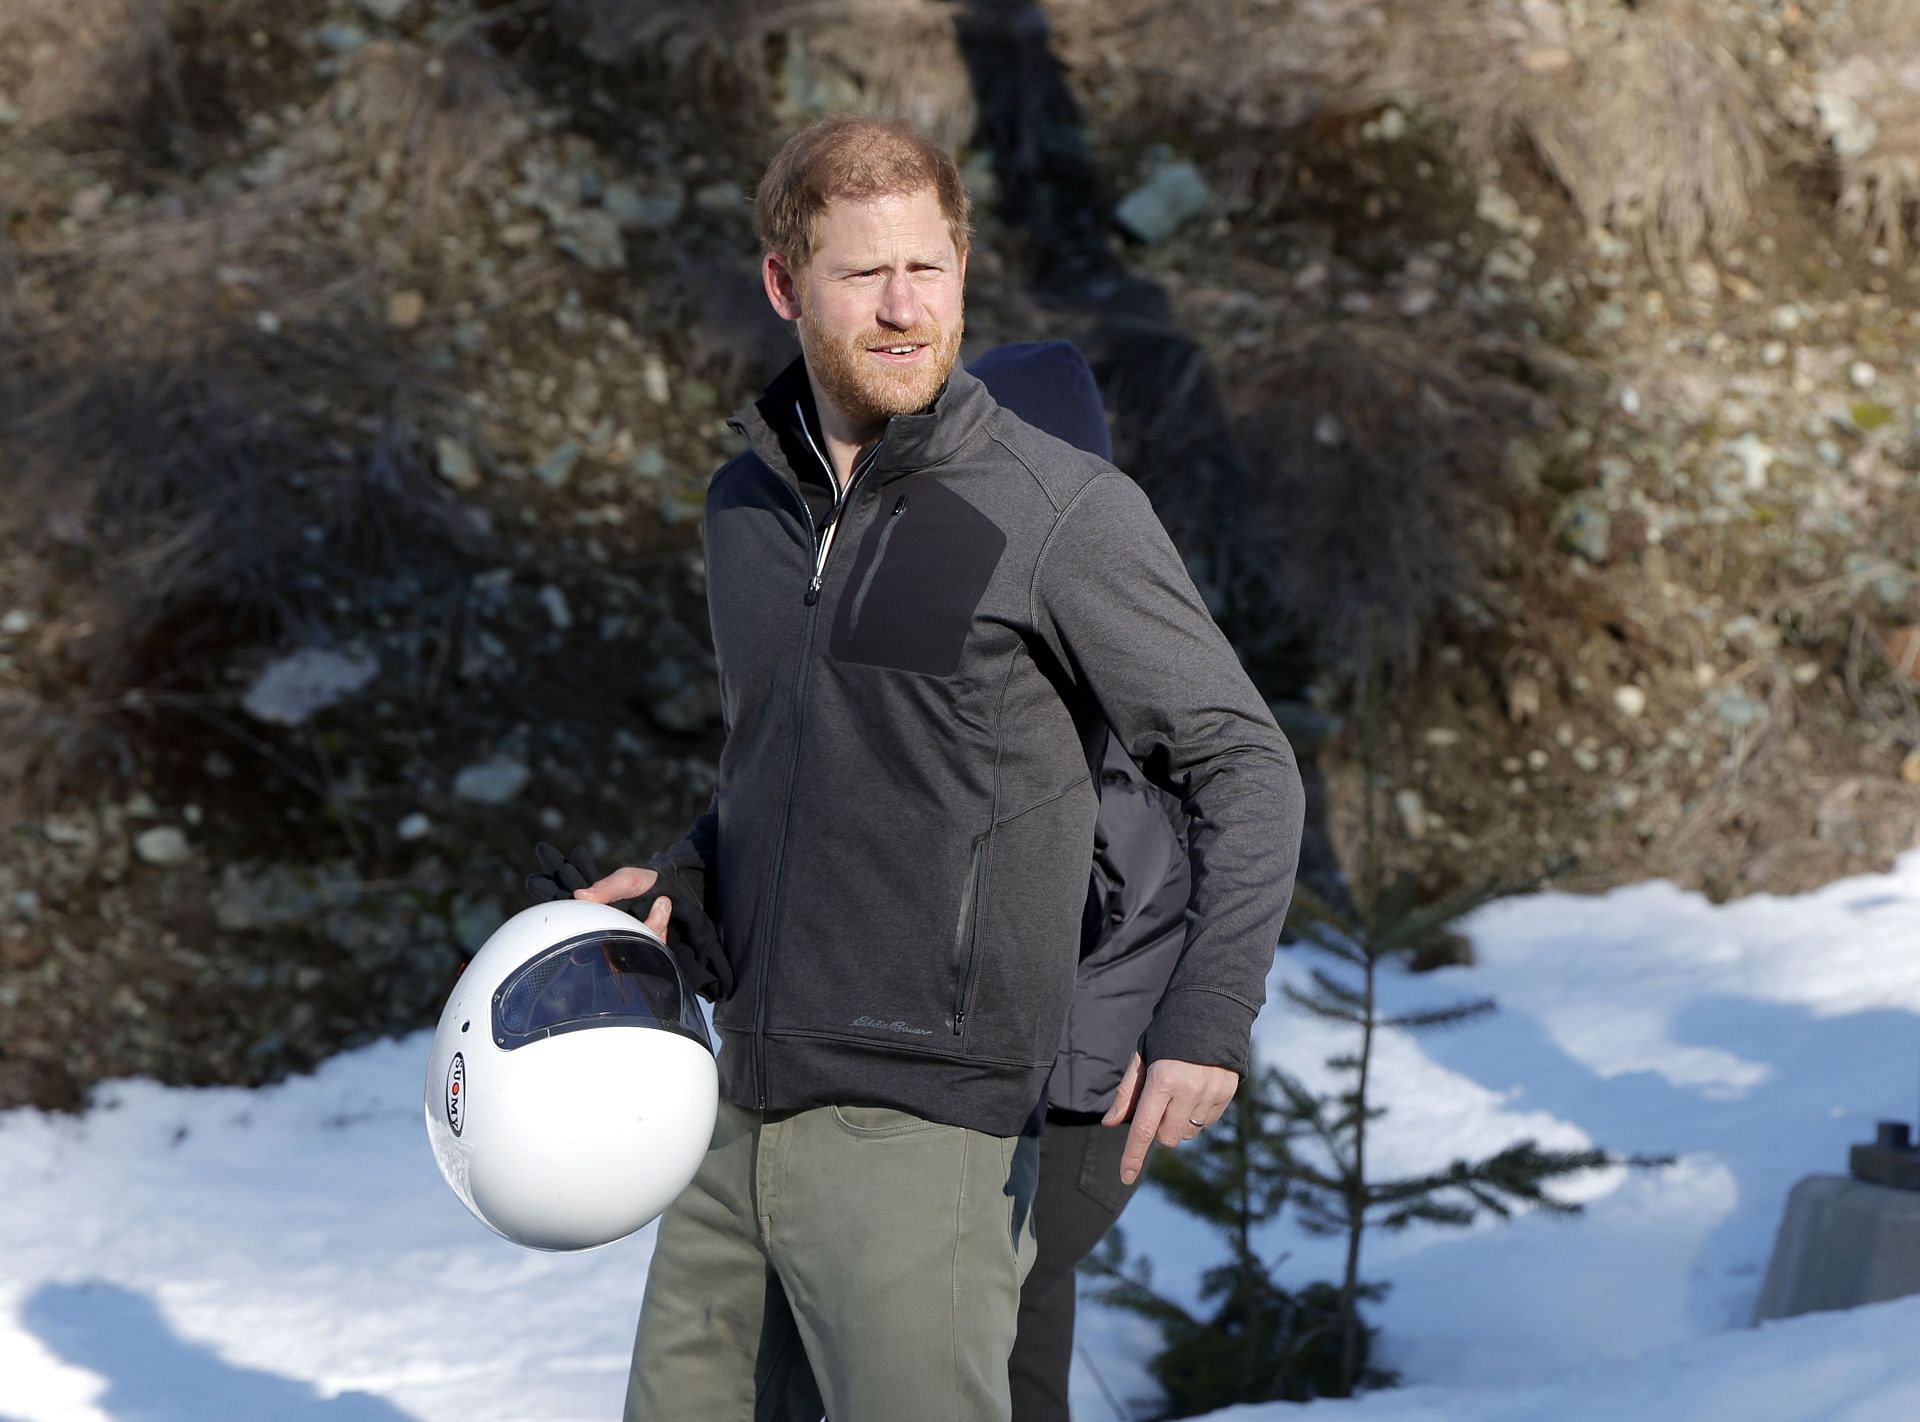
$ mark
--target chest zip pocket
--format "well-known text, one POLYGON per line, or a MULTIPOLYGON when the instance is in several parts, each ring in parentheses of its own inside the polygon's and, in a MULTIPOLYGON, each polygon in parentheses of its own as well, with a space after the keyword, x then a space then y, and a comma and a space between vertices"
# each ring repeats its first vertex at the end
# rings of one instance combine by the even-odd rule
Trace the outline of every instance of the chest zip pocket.
POLYGON ((980 897, 989 836, 983 833, 974 839, 967 878, 963 891, 952 954, 954 995, 951 1022, 953 1034, 958 1037, 963 1032, 974 976, 980 913, 980 897))
POLYGON ((886 557, 888 545, 907 505, 907 496, 903 493, 897 500, 880 535, 874 556, 858 588, 849 612, 848 627, 849 634, 858 629, 863 607, 878 572, 886 557))

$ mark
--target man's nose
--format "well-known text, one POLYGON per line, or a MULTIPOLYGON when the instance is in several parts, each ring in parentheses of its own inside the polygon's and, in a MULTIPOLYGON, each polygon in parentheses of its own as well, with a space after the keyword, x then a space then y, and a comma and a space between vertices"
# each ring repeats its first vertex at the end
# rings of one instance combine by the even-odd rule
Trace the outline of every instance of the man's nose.
POLYGON ((908 274, 896 271, 888 276, 882 293, 879 318, 887 324, 901 330, 911 329, 920 320, 921 310, 918 295, 908 274))

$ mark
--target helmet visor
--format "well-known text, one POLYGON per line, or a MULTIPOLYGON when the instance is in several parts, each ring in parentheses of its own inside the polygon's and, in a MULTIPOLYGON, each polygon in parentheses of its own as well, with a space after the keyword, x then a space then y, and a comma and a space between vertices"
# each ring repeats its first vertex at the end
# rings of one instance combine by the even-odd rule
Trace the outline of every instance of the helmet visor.
POLYGON ((568 940, 527 961, 499 986, 492 1001, 493 1038, 505 1050, 567 1031, 613 1025, 652 1027, 690 1036, 712 1050, 704 1021, 691 995, 683 990, 676 966, 664 946, 650 936, 619 929, 598 930, 568 940))

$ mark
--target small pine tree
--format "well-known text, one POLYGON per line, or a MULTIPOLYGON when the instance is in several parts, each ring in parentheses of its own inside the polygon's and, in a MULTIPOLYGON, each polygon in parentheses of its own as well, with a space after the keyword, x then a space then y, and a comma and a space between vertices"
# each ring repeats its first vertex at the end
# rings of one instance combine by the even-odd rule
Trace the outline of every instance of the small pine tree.
POLYGON ((1326 1059, 1340 1086, 1322 1094, 1275 1067, 1251 1075, 1216 1126, 1179 1151, 1156 1151, 1148 1175, 1177 1205, 1226 1235, 1230 1258, 1203 1275, 1201 1297, 1213 1310, 1202 1319, 1154 1289, 1147 1260, 1131 1259, 1117 1230, 1084 1267, 1099 1281, 1097 1296, 1158 1323, 1165 1343, 1148 1368, 1167 1396, 1166 1417, 1186 1416, 1238 1403, 1351 1395, 1356 1387, 1390 1385, 1395 1376, 1370 1364, 1372 1335, 1360 1307, 1385 1295, 1385 1285, 1361 1279, 1362 1244, 1369 1225, 1394 1230, 1419 1222, 1464 1228, 1485 1212, 1507 1219, 1522 1205, 1569 1216, 1581 1208, 1548 1192, 1553 1182, 1599 1167, 1669 1165, 1672 1157, 1617 1156, 1598 1148, 1554 1151, 1524 1139, 1480 1160, 1457 1159, 1436 1171, 1384 1180, 1369 1174, 1369 1127, 1388 1111, 1375 1100, 1374 1046, 1382 1030, 1426 1031, 1465 1025, 1495 1010, 1490 998, 1465 999, 1415 1012, 1384 1014, 1377 998, 1378 972, 1387 961, 1421 962, 1458 937, 1457 926, 1470 912, 1535 885, 1474 884, 1422 904, 1414 876, 1402 873, 1383 886, 1377 820, 1380 662, 1374 660, 1356 692, 1362 735, 1363 819, 1357 905, 1349 911, 1298 885, 1287 923, 1307 948, 1333 961, 1310 967, 1307 986, 1283 988, 1289 1002, 1357 1033, 1356 1044, 1326 1059), (1291 1204, 1303 1229, 1346 1239, 1343 1277, 1289 1292, 1254 1248, 1254 1236, 1291 1204))
MULTIPOLYGON (((1278 1073, 1270 1069, 1250 1076, 1216 1126, 1179 1151, 1156 1150, 1150 1159, 1148 1177, 1180 1207, 1225 1234, 1230 1257, 1202 1275, 1199 1298, 1210 1309, 1199 1316, 1155 1289, 1148 1260, 1129 1258, 1121 1231, 1115 1230, 1082 1267, 1098 1281, 1094 1293, 1105 1302, 1147 1318, 1160 1328, 1164 1345, 1147 1367, 1166 1398, 1162 1417, 1186 1417, 1247 1401, 1305 1401, 1337 1392, 1343 1339, 1338 1287, 1322 1281, 1291 1292, 1274 1280, 1280 1260, 1269 1263, 1254 1248, 1255 1233, 1280 1215, 1290 1194, 1291 1100, 1278 1073)), ((1368 1382, 1383 1383, 1391 1378, 1371 1373, 1368 1382)), ((1358 1342, 1364 1366, 1365 1332, 1358 1342)))
POLYGON ((1419 901, 1414 876, 1402 873, 1383 888, 1377 823, 1379 700, 1377 662, 1358 688, 1362 735, 1363 822, 1358 906, 1350 913, 1303 886, 1296 889, 1288 924, 1308 946, 1331 959, 1343 973, 1315 964, 1307 987, 1284 986, 1285 998, 1317 1016, 1354 1029, 1356 1046, 1326 1059, 1343 1086, 1319 1095, 1287 1073, 1274 1073, 1285 1100, 1288 1194, 1303 1229, 1346 1239, 1345 1264, 1337 1298, 1340 1396, 1365 1382, 1367 1331, 1358 1311, 1370 1288, 1359 1278, 1363 1238, 1369 1224, 1395 1231, 1417 1222, 1465 1228, 1485 1210, 1505 1220, 1521 1205, 1572 1216, 1582 1207, 1549 1194, 1550 1183, 1608 1165, 1642 1167, 1670 1164, 1673 1157, 1617 1156, 1602 1149, 1550 1150, 1527 1138, 1478 1161, 1456 1159, 1440 1170, 1382 1181, 1369 1174, 1368 1131, 1387 1110, 1376 1103, 1372 1073, 1374 1046, 1383 1028, 1418 1032, 1464 1025, 1495 1010, 1491 998, 1466 999, 1416 1012, 1383 1015, 1377 998, 1378 971, 1388 959, 1414 960, 1456 935, 1458 922, 1488 903, 1533 889, 1533 885, 1469 884, 1426 904, 1419 901))

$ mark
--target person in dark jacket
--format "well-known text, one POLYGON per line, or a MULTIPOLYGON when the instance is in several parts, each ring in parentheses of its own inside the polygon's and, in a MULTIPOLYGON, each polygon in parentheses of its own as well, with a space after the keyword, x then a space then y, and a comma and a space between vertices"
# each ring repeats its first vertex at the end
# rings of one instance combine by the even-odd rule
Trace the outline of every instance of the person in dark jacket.
POLYGON ((1119 1174, 1131 1184, 1152 1145, 1186 1142, 1220 1118, 1237 1089, 1296 867, 1305 799, 1291 747, 1211 616, 1144 494, 1110 463, 1021 421, 959 364, 969 204, 952 157, 904 124, 844 114, 803 129, 776 156, 754 197, 767 299, 799 332, 802 355, 732 421, 747 445, 709 484, 702 541, 725 736, 713 804, 670 849, 575 891, 598 902, 633 900, 672 950, 696 944, 675 918, 710 920, 720 961, 684 960, 718 1001, 720 1117, 701 1171, 661 1218, 629 1374, 627 1417, 705 1422, 761 1416, 800 1360, 811 1367, 834 1422, 1005 1422, 1021 1281, 1030 1269, 1033 1156, 1021 1133, 1053 1070, 1073 988, 1098 800, 1088 752, 1101 724, 1188 816, 1193 885, 1180 956, 1125 1067, 1109 1119, 1131 1118, 1119 1174))
MULTIPOLYGON (((1081 928, 1079 968, 1046 1094, 1029 1129, 1040 1138, 1040 1168, 1032 1209, 1037 1237, 1036 1257, 1021 1289, 1016 1339, 1009 1364, 1013 1422, 1070 1422, 1069 1388, 1076 1309, 1076 1268, 1113 1226, 1140 1182, 1122 1182, 1119 1164, 1127 1132, 1104 1123, 1129 1060, 1165 987, 1184 941, 1184 918, 1190 882, 1186 819, 1175 799, 1154 786, 1103 726, 1098 735, 1099 796, 1092 868, 1081 928)), ((1097 385, 1081 352, 1065 340, 1000 345, 968 366, 1002 405, 1030 424, 1103 458, 1112 457, 1109 430, 1097 385)), ((794 1378, 783 1410, 768 1422, 821 1422, 819 1395, 806 1379, 794 1378)), ((564 862, 551 845, 537 848, 543 872, 527 880, 535 899, 555 898, 572 891, 553 876, 564 862)), ((573 888, 598 878, 584 851, 574 850, 573 888)))
MULTIPOLYGON (((1164 990, 1184 942, 1190 880, 1186 818, 1174 798, 1153 785, 1104 727, 1098 736, 1099 795, 1092 870, 1081 932, 1079 968, 1043 1106, 1039 1175, 1033 1208, 1037 1257, 1022 1286, 1015 1344, 1009 1363, 1013 1422, 1068 1422, 1078 1266, 1108 1232, 1140 1184, 1122 1180, 1120 1164, 1128 1133, 1105 1122, 1130 1059, 1164 990)), ((968 366, 1002 404, 1028 423, 1102 457, 1111 458, 1110 434, 1097 386, 1081 352, 1064 340, 1005 345, 986 352, 968 366)))

